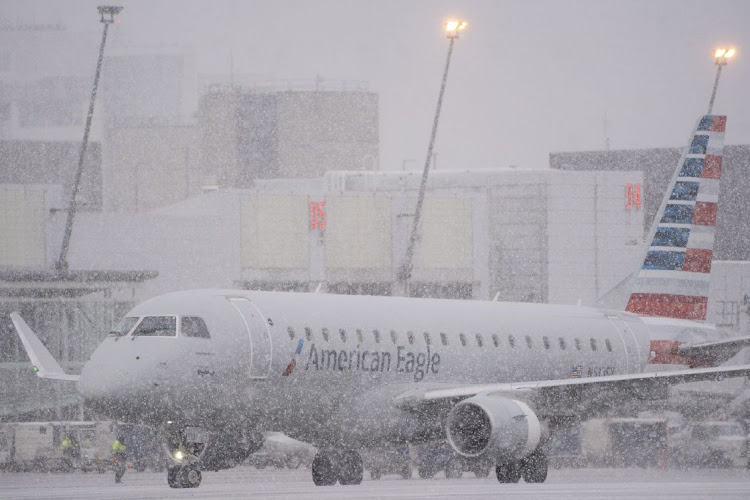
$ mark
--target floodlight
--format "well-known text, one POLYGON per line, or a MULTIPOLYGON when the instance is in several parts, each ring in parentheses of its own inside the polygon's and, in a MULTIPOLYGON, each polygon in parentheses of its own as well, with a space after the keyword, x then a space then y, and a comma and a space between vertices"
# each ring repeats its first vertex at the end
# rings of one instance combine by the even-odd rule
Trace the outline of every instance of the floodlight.
POLYGON ((737 51, 736 48, 732 47, 728 48, 720 47, 715 50, 714 55, 716 65, 726 65, 729 59, 735 56, 737 51))
POLYGON ((114 23, 114 16, 118 14, 123 10, 123 6, 98 6, 97 8, 99 13, 101 17, 100 22, 105 23, 114 23))
POLYGON ((450 38, 458 38, 461 32, 462 32, 467 28, 469 23, 466 21, 462 21, 452 19, 447 21, 444 25, 447 37, 450 38))

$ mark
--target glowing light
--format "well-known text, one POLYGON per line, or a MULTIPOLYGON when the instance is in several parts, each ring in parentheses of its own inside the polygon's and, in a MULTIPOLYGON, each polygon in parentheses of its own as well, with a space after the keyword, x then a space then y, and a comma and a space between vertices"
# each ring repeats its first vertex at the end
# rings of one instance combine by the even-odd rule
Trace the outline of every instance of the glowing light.
POLYGON ((177 450, 174 454, 174 456, 175 460, 180 461, 182 461, 184 457, 184 453, 180 450, 177 450))
POLYGON ((721 65, 725 65, 728 59, 730 59, 736 55, 737 51, 735 47, 726 48, 720 47, 715 50, 714 55, 715 61, 716 59, 716 64, 721 65))
POLYGON ((459 34, 467 28, 469 23, 466 21, 453 20, 449 20, 444 24, 446 35, 450 38, 458 38, 459 34))

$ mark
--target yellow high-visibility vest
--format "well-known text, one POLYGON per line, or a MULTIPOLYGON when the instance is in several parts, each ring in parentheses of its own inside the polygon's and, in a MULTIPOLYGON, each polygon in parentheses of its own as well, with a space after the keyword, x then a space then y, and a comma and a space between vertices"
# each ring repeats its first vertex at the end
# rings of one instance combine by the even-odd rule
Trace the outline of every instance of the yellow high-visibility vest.
POLYGON ((126 451, 126 446, 123 444, 118 441, 120 440, 115 440, 112 445, 112 451, 113 453, 124 452, 126 451))

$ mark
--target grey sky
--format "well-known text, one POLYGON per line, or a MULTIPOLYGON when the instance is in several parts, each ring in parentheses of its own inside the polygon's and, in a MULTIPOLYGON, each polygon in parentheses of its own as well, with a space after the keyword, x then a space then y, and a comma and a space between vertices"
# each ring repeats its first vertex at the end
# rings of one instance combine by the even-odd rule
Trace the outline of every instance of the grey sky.
MULTIPOLYGON (((715 72, 711 52, 718 43, 736 44, 740 55, 724 72, 714 111, 728 114, 727 143, 750 143, 750 103, 745 94, 750 78, 750 2, 709 0, 535 1, 278 1, 168 1, 122 0, 125 10, 114 35, 118 44, 138 46, 160 44, 193 46, 200 73, 228 73, 232 53, 235 71, 267 78, 315 78, 365 80, 380 95, 381 169, 400 169, 404 159, 418 159, 406 166, 415 170, 424 158, 447 45, 441 26, 444 19, 452 15, 470 20, 469 32, 456 44, 437 143, 438 168, 465 168, 515 165, 531 168, 547 167, 549 152, 604 148, 603 120, 606 112, 612 149, 683 145, 697 116, 705 112, 715 72)), ((63 1, 6 0, 0 4, 0 17, 12 22, 63 23, 73 30, 99 30, 95 7, 104 1, 63 1)))

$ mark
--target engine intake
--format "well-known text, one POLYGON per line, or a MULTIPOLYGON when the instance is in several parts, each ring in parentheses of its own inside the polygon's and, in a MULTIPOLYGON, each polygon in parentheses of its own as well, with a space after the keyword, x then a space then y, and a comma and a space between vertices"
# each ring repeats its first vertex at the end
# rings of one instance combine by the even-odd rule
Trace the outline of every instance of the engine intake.
POLYGON ((463 401, 454 406, 448 415, 446 431, 450 445, 459 454, 468 457, 475 457, 486 454, 498 461, 516 461, 528 456, 537 448, 541 439, 542 431, 540 423, 536 415, 525 403, 504 397, 479 394, 463 401))

